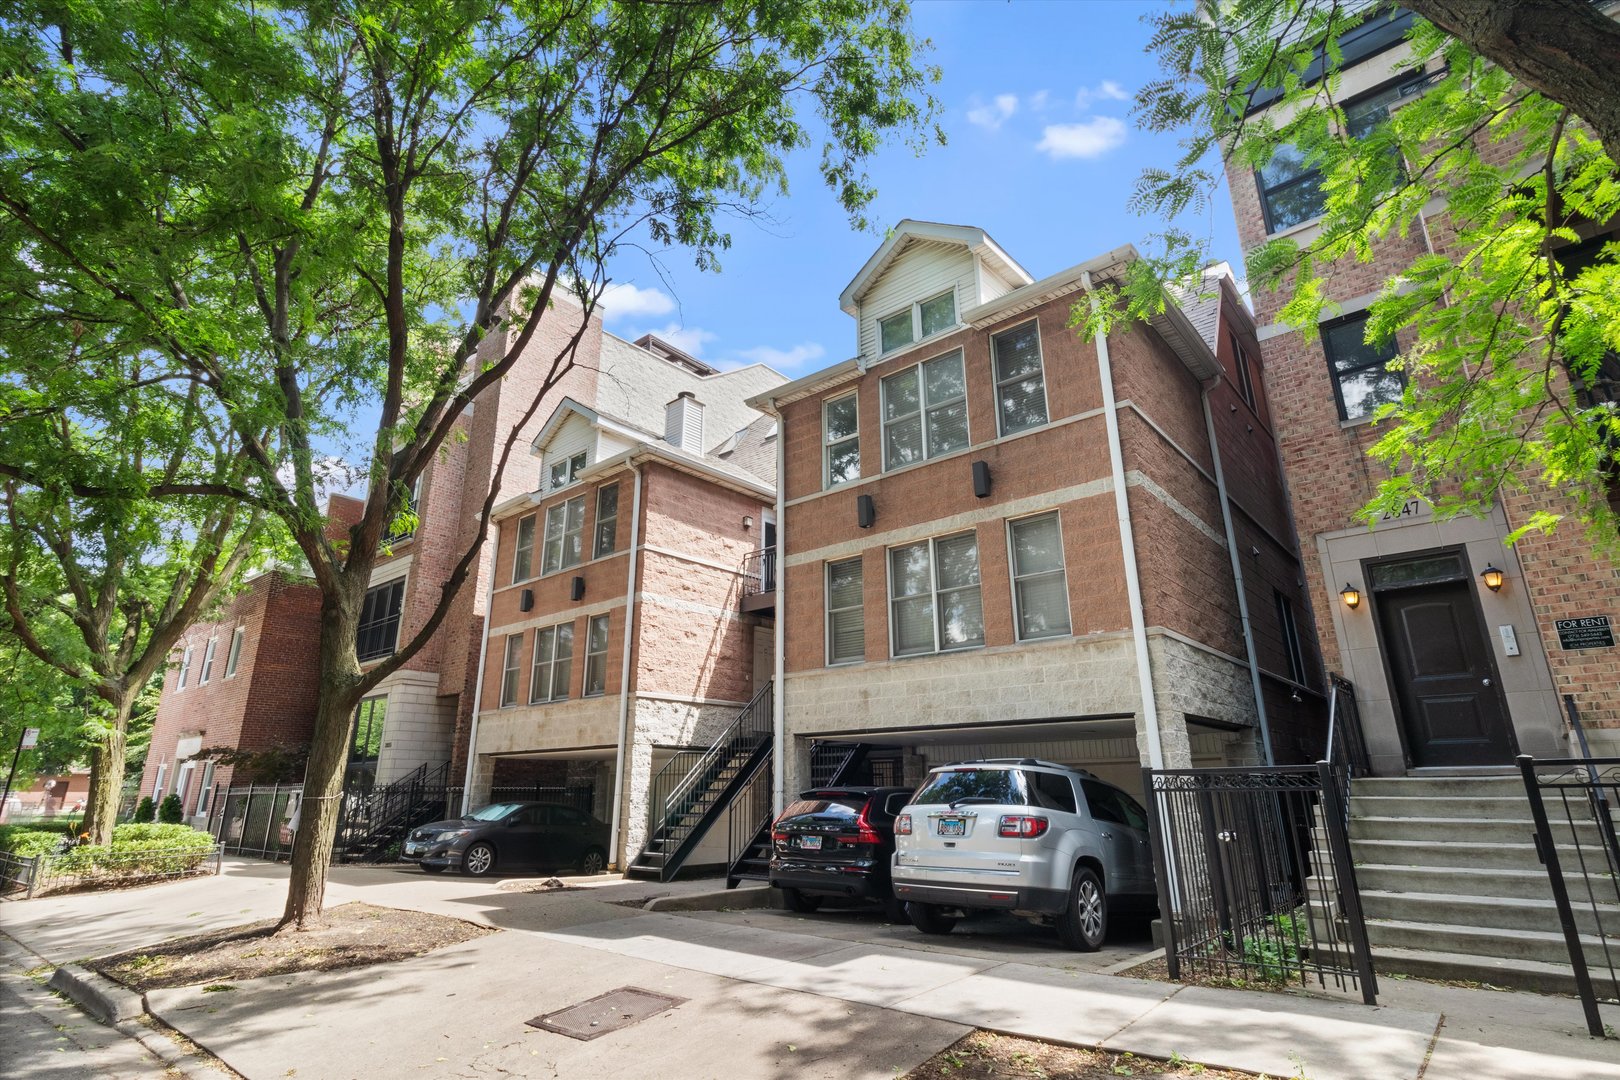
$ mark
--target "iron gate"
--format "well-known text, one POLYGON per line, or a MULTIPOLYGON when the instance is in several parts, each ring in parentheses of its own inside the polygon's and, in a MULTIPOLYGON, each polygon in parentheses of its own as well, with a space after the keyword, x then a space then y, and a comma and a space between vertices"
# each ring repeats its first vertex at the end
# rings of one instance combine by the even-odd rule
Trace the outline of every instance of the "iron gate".
POLYGON ((1360 990, 1366 1004, 1376 1004, 1377 987, 1349 849, 1345 812, 1348 778, 1344 770, 1323 761, 1316 766, 1143 771, 1169 977, 1212 978, 1360 990))

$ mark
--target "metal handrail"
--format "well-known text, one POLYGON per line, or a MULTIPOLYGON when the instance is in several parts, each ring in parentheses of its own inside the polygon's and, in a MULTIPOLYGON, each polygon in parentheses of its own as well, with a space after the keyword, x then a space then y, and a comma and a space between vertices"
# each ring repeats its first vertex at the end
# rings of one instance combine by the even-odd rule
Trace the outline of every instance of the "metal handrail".
POLYGON ((733 868, 755 843, 763 831, 770 825, 772 817, 771 794, 772 790, 770 769, 761 769, 747 783, 734 800, 734 808, 728 820, 727 866, 733 868))
POLYGON ((1323 759, 1333 765, 1344 765, 1350 778, 1369 775, 1371 769, 1353 684, 1340 675, 1329 673, 1329 709, 1327 743, 1323 759))
POLYGON ((649 838, 673 836, 688 826, 674 826, 672 820, 690 809, 694 801, 694 791, 700 784, 711 781, 722 765, 742 749, 752 750, 773 733, 772 682, 767 682, 740 712, 737 718, 706 751, 679 751, 654 777, 651 785, 649 838))
POLYGON ((750 596, 773 592, 776 588, 776 562, 777 550, 774 546, 749 552, 742 559, 742 572, 744 580, 744 596, 750 596))

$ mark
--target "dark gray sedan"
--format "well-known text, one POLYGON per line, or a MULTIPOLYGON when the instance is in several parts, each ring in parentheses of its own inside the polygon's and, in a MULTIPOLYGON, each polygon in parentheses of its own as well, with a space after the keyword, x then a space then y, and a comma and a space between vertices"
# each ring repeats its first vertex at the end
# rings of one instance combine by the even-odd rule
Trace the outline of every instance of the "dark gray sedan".
POLYGON ((410 831, 403 846, 403 859, 419 864, 426 873, 439 873, 454 867, 471 876, 485 876, 499 870, 576 868, 587 875, 604 871, 610 826, 591 815, 569 805, 528 802, 490 804, 464 817, 430 823, 410 831))

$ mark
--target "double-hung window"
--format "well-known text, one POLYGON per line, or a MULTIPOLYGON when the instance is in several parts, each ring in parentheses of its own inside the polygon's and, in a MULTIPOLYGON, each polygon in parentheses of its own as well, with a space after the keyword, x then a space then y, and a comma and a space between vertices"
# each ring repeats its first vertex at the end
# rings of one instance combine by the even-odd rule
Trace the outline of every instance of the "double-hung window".
POLYGON ((1052 512, 1009 523, 1015 610, 1019 640, 1029 640, 1070 634, 1071 626, 1061 534, 1057 512, 1052 512))
POLYGON ((603 614, 589 618, 588 626, 583 696, 602 695, 605 691, 608 645, 609 615, 603 614))
POLYGON ((542 574, 579 564, 582 557, 582 537, 584 506, 584 496, 578 496, 551 507, 546 510, 542 574))
POLYGON ((184 650, 181 658, 175 690, 180 691, 186 688, 193 650, 191 646, 187 646, 184 650))
POLYGON ((984 645, 984 626, 976 536, 972 531, 890 549, 890 595, 892 650, 895 656, 916 655, 984 645))
POLYGON ((953 328, 957 324, 954 289, 936 295, 879 320, 880 350, 885 354, 953 328))
POLYGON ((826 598, 827 606, 827 648, 829 665, 862 661, 865 655, 863 604, 863 565, 860 557, 827 564, 826 598))
POLYGON ((619 485, 616 483, 597 488, 597 501, 594 531, 593 558, 601 558, 614 552, 616 548, 616 529, 619 494, 619 485))
POLYGON ((562 700, 568 698, 574 639, 574 627, 572 623, 565 623, 540 629, 536 634, 531 681, 530 703, 562 700))
POLYGON ((212 674, 212 667, 215 659, 217 646, 217 637, 211 637, 207 643, 199 675, 198 685, 204 685, 210 681, 212 674))
POLYGON ((999 434, 1008 435, 1046 424, 1048 416, 1038 324, 1034 319, 991 338, 994 368, 999 434))
POLYGON ((234 677, 238 670, 245 637, 245 627, 239 626, 233 630, 226 661, 225 678, 234 677))
POLYGON ((530 578, 533 573, 532 559, 536 524, 536 515, 530 515, 520 519, 517 526, 512 581, 516 583, 530 578))
POLYGON ((1233 357, 1237 378, 1237 387, 1244 400, 1251 408, 1255 407, 1255 396, 1250 358, 1236 332, 1229 331, 1228 335, 1233 357))
POLYGON ((1398 355, 1393 343, 1371 344, 1365 340, 1368 314, 1360 313, 1322 326, 1321 334, 1341 420, 1352 420, 1373 414, 1383 404, 1400 401, 1404 387, 1404 376, 1398 371, 1389 371, 1386 366, 1398 355))
POLYGON ((517 704, 522 645, 524 636, 521 632, 506 636, 505 643, 500 695, 500 707, 505 708, 517 704))
POLYGON ((549 471, 550 490, 557 490, 575 482, 578 473, 585 468, 587 461, 587 452, 581 451, 564 460, 559 460, 551 464, 549 471))
POLYGON ((892 469, 959 450, 968 446, 968 431, 964 355, 958 350, 886 377, 881 382, 885 469, 892 469))
POLYGON ((370 588, 365 594, 357 634, 357 659, 363 662, 389 656, 395 651, 400 621, 405 578, 399 578, 370 588))
POLYGON ((860 448, 857 394, 851 393, 826 401, 823 411, 824 481, 828 488, 860 478, 860 448))

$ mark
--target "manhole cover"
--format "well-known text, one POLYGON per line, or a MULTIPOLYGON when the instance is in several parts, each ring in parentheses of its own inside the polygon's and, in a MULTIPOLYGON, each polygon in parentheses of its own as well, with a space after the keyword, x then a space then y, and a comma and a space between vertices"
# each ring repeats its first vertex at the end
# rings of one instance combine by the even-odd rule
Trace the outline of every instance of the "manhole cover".
POLYGON ((635 1023, 682 1003, 685 999, 633 987, 625 987, 613 990, 564 1009, 528 1020, 529 1026, 562 1034, 580 1040, 590 1040, 635 1023))

